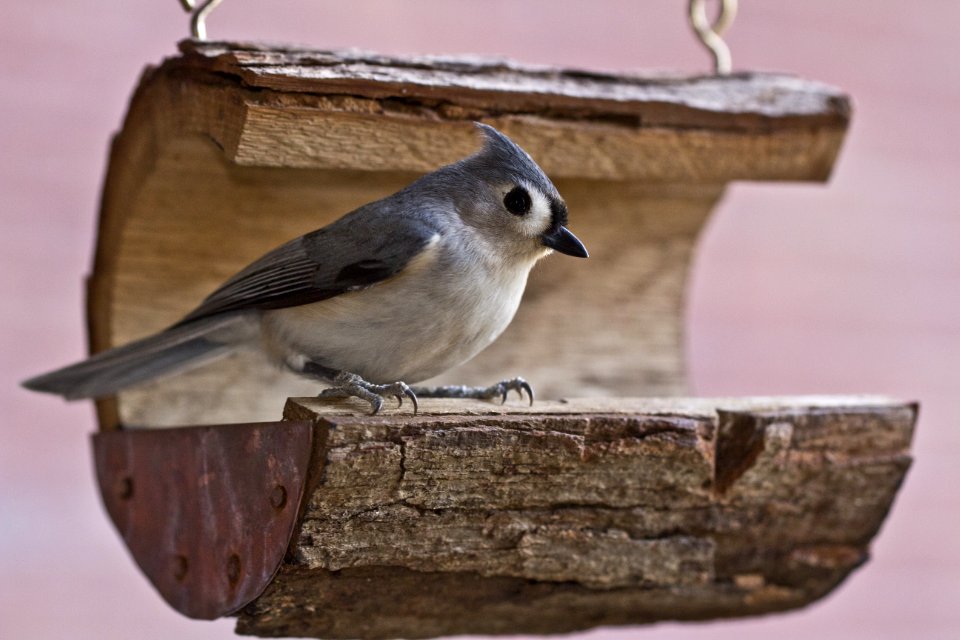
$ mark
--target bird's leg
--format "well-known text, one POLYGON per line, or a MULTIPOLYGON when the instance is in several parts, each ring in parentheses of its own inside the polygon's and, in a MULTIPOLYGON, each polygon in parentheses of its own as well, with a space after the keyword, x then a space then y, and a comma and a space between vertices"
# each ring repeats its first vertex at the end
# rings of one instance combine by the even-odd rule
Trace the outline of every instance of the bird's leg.
POLYGON ((416 395, 406 383, 398 381, 391 384, 382 385, 369 382, 358 375, 344 371, 337 371, 309 361, 304 367, 301 373, 326 380, 332 381, 333 386, 324 390, 319 394, 317 398, 338 398, 357 397, 371 404, 371 415, 375 415, 383 408, 383 398, 394 397, 398 400, 398 407, 402 406, 404 396, 410 399, 414 408, 414 416, 418 411, 418 400, 416 395))
POLYGON ((506 403, 508 391, 516 391, 522 399, 525 391, 529 397, 531 407, 534 401, 534 393, 532 387, 522 378, 516 378, 501 381, 488 387, 451 386, 429 387, 412 387, 413 392, 419 397, 440 398, 464 398, 488 400, 499 397, 506 403))

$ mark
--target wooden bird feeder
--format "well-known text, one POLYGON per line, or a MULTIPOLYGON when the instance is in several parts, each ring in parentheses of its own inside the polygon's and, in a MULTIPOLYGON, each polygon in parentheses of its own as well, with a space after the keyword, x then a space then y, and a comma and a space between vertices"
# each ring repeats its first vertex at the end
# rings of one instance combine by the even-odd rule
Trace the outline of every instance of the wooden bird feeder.
POLYGON ((737 180, 822 181, 829 176, 850 119, 849 99, 834 88, 788 76, 749 73, 695 77, 605 75, 464 58, 402 58, 190 40, 175 57, 145 71, 113 148, 104 192, 95 267, 89 282, 89 326, 94 351, 125 342, 172 324, 231 274, 266 251, 477 149, 473 121, 490 122, 524 146, 553 179, 570 206, 572 228, 592 251, 589 261, 550 259, 534 271, 517 318, 497 344, 440 382, 482 384, 522 374, 549 400, 570 394, 615 397, 501 405, 471 401, 423 400, 418 417, 403 411, 367 416, 361 403, 285 398, 316 395, 317 386, 276 371, 254 354, 242 355, 99 402, 100 432, 92 438, 105 506, 140 566, 169 603, 192 618, 237 615, 240 634, 337 638, 419 638, 451 634, 554 633, 607 625, 751 615, 799 607, 825 595, 863 562, 907 469, 916 406, 878 397, 684 399, 683 310, 685 282, 698 235, 728 183, 737 180))

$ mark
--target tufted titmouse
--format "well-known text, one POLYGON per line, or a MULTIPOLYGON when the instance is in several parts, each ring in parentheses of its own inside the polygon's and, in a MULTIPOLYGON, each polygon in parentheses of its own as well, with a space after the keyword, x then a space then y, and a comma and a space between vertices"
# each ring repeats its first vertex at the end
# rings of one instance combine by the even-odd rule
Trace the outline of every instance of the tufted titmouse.
POLYGON ((245 345, 260 345, 274 361, 300 374, 332 384, 321 396, 357 397, 369 402, 375 415, 386 397, 411 398, 416 413, 417 396, 492 398, 514 390, 533 399, 532 389, 520 377, 485 388, 451 387, 420 389, 406 385, 435 376, 475 356, 503 332, 517 311, 532 265, 553 250, 576 257, 588 257, 584 246, 567 228, 567 207, 555 187, 527 153, 493 127, 477 123, 486 140, 481 151, 427 175, 387 198, 363 206, 333 223, 274 249, 229 279, 182 320, 162 332, 95 355, 86 360, 26 381, 23 386, 73 399, 106 396, 133 385, 214 359, 245 345))

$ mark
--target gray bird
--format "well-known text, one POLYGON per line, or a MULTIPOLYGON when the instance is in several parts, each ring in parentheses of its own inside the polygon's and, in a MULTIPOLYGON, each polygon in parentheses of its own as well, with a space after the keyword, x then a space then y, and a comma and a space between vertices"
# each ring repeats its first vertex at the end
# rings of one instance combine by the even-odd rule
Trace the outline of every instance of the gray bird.
POLYGON ((519 377, 487 387, 410 388, 407 383, 429 379, 476 356, 505 330, 518 308, 532 266, 553 250, 576 257, 588 257, 584 246, 567 228, 567 208, 556 188, 526 152, 494 128, 477 123, 486 141, 480 152, 426 175, 393 195, 358 208, 329 225, 295 239, 271 251, 229 279, 183 319, 162 332, 97 354, 86 360, 26 381, 23 386, 73 399, 100 397, 225 355, 241 346, 258 345, 277 363, 297 373, 332 385, 320 397, 357 397, 369 402, 375 415, 387 397, 409 398, 417 411, 417 397, 505 398, 510 389, 533 398, 532 388, 519 377))

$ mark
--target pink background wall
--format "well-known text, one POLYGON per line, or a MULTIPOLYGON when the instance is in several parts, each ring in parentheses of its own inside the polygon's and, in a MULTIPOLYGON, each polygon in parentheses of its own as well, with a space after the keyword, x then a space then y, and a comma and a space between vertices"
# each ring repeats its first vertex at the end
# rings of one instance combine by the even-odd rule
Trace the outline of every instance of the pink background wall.
MULTIPOLYGON (((960 251, 960 46, 956 37, 960 6, 955 0, 746 2, 730 36, 736 67, 789 71, 842 86, 857 99, 853 128, 831 185, 736 185, 707 228, 693 280, 689 320, 690 370, 699 395, 876 392, 923 401, 915 465, 874 548, 874 559, 828 600, 799 613, 746 621, 591 632, 589 638, 836 638, 960 638, 960 430, 960 251)), ((83 353, 82 278, 89 268, 97 201, 109 137, 117 128, 142 65, 172 52, 188 23, 173 0, 6 2, 0 8, 0 257, 0 403, 5 417, 0 434, 0 638, 229 638, 233 622, 198 623, 184 619, 163 604, 133 565, 102 511, 94 487, 87 439, 94 426, 90 407, 25 393, 17 381, 83 353)), ((681 0, 484 0, 361 1, 345 2, 230 0, 211 19, 211 36, 300 42, 323 47, 355 46, 389 52, 469 52, 501 54, 528 61, 611 69, 668 68, 703 72, 708 62, 687 33, 681 0)))

